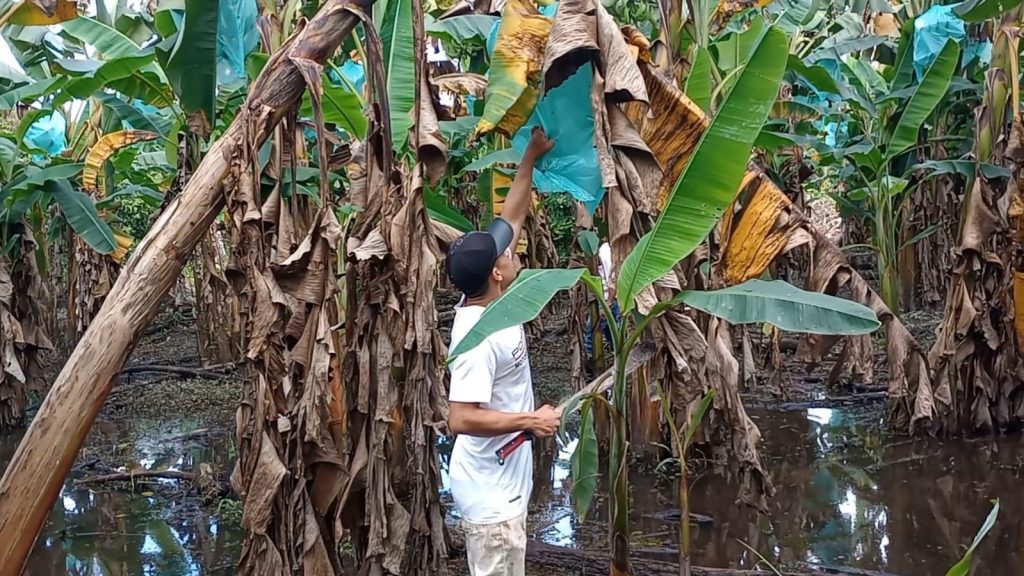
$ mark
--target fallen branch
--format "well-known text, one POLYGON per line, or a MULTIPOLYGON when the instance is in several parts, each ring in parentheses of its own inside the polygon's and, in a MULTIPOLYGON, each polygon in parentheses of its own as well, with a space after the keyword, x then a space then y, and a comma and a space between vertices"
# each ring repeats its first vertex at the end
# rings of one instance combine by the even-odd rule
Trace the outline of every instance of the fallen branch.
MULTIPOLYGON (((680 516, 679 510, 665 510, 657 512, 649 513, 643 516, 668 523, 678 523, 680 516)), ((714 524, 714 519, 709 516, 691 512, 689 515, 691 524, 702 526, 710 526, 714 524)))
POLYGON ((167 373, 206 379, 217 380, 228 379, 227 375, 213 371, 209 369, 195 368, 165 365, 138 365, 134 366, 125 366, 120 372, 121 375, 127 375, 146 372, 154 372, 167 373))
POLYGON ((194 473, 172 470, 142 470, 133 472, 121 473, 116 473, 79 479, 74 484, 102 483, 107 482, 131 482, 137 479, 148 478, 158 478, 178 480, 194 482, 196 477, 194 473))

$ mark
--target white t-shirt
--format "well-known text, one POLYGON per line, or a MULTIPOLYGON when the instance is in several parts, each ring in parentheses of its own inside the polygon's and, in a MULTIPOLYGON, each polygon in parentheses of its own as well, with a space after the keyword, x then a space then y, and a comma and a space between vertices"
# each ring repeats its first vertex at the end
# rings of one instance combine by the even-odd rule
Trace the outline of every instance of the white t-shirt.
POLYGON ((612 267, 610 246, 608 242, 605 242, 600 245, 598 252, 598 265, 599 273, 602 279, 604 287, 604 295, 606 302, 609 298, 609 288, 611 285, 611 271, 612 267))
MULTIPOLYGON (((531 442, 524 443, 499 466, 496 451, 516 436, 517 432, 490 438, 458 435, 451 455, 449 472, 452 495, 463 519, 475 524, 490 524, 508 521, 526 512, 532 488, 533 459, 531 442)), ((449 367, 451 375, 449 400, 455 402, 476 403, 489 410, 514 413, 531 412, 535 410, 531 375, 525 333, 522 326, 518 325, 494 333, 476 347, 453 360, 449 367)), ((485 308, 481 306, 460 306, 456 310, 451 337, 451 348, 455 347, 478 320, 485 308)))

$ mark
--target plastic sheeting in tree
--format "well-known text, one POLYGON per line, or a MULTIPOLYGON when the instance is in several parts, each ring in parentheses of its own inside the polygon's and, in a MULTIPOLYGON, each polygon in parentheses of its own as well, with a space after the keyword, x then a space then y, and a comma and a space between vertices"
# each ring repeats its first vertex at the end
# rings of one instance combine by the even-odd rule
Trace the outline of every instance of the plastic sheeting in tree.
POLYGON ((255 49, 259 42, 259 35, 257 26, 258 8, 255 0, 219 0, 218 14, 217 61, 217 76, 219 84, 229 84, 246 78, 245 62, 248 55, 255 49))
POLYGON ((917 78, 920 80, 946 44, 947 40, 952 39, 960 43, 966 36, 965 23, 954 11, 955 5, 934 5, 914 21, 913 50, 913 65, 917 78))

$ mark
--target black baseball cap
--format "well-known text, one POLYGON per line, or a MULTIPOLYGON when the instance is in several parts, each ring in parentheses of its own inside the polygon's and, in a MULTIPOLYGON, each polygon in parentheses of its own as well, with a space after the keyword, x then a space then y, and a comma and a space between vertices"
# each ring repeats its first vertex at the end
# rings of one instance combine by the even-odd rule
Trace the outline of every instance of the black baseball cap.
POLYGON ((452 284, 468 296, 476 296, 486 287, 488 279, 499 256, 511 245, 513 237, 513 228, 507 221, 499 217, 494 219, 485 231, 474 231, 464 234, 450 245, 446 260, 446 269, 452 284))

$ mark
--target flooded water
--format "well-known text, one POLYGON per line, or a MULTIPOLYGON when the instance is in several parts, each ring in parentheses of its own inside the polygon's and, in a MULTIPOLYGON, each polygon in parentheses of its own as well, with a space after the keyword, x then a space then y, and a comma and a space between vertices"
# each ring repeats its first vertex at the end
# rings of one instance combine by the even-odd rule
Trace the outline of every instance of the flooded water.
MULTIPOLYGON (((233 575, 240 551, 240 507, 226 500, 205 510, 195 501, 177 497, 178 481, 162 479, 137 479, 134 492, 119 490, 110 484, 76 484, 73 479, 67 482, 29 561, 26 574, 33 576, 64 574, 86 576, 189 575, 233 575)), ((215 470, 229 470, 235 453, 228 436, 207 436, 196 422, 185 421, 169 426, 158 423, 136 422, 125 428, 112 427, 100 422, 93 432, 95 450, 104 450, 104 462, 120 460, 122 470, 193 470, 202 462, 212 465, 215 470)), ((20 435, 0 436, 0 469, 5 468, 20 440, 20 435)), ((89 452, 79 458, 77 466, 90 463, 89 452)), ((77 476, 88 477, 96 474, 84 469, 77 476)))
MULTIPOLYGON (((714 525, 695 528, 695 565, 750 568, 758 561, 741 540, 781 567, 808 563, 861 568, 905 576, 943 574, 958 559, 989 512, 992 498, 1001 498, 1001 512, 995 527, 974 555, 981 573, 1024 574, 1024 498, 1019 497, 1024 457, 1019 438, 940 441, 886 436, 874 417, 830 409, 752 413, 764 434, 763 457, 778 490, 765 517, 734 505, 737 489, 730 479, 702 471, 691 481, 693 511, 713 517, 714 525)), ((140 483, 134 494, 109 491, 109 487, 68 482, 31 559, 29 574, 179 575, 231 574, 239 553, 238 510, 230 500, 207 508, 183 505, 160 490, 140 483)), ((531 511, 531 534, 545 542, 559 546, 604 548, 602 500, 586 523, 579 523, 569 501, 569 457, 575 443, 538 456, 538 472, 531 511)), ((150 433, 107 430, 101 440, 130 467, 192 469, 201 462, 213 463, 215 470, 230 470, 234 450, 229 437, 190 441, 187 432, 202 423, 185 423, 150 433)), ((676 527, 663 516, 676 507, 670 483, 651 475, 632 474, 634 545, 650 553, 668 549, 665 560, 672 560, 676 527)), ((0 469, 7 464, 18 437, 0 437, 0 469)), ((447 445, 442 443, 442 469, 447 469, 447 445)), ((453 509, 448 520, 458 521, 453 509)))

